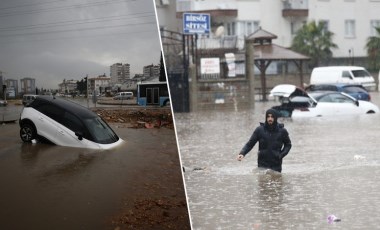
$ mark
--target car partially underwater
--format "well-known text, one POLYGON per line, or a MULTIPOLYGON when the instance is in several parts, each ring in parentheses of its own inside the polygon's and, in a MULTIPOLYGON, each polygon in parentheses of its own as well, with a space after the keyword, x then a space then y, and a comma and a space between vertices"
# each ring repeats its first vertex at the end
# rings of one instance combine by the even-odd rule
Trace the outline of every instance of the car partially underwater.
POLYGON ((102 118, 92 111, 87 108, 76 103, 68 100, 51 96, 37 96, 33 101, 25 105, 21 113, 19 122, 20 128, 20 137, 23 142, 33 142, 37 140, 46 140, 56 145, 74 147, 97 149, 110 149, 120 145, 123 141, 102 118))
POLYGON ((277 98, 281 105, 271 107, 278 112, 279 117, 290 117, 294 118, 299 117, 312 117, 333 116, 344 115, 367 114, 379 113, 379 109, 378 106, 368 101, 358 100, 351 96, 343 92, 327 91, 312 92, 308 93, 301 88, 294 85, 286 84, 281 84, 273 88, 270 93, 270 96, 277 98))

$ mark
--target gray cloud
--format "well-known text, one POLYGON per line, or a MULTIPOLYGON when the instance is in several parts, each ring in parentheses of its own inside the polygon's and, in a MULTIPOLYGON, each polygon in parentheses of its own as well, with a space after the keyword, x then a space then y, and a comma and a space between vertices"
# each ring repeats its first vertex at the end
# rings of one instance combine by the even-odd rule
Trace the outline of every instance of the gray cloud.
POLYGON ((131 64, 131 74, 142 73, 143 66, 159 62, 160 54, 160 46, 153 1, 149 0, 94 0, 90 1, 80 0, 27 0, 1 0, 0 5, 0 71, 4 71, 3 76, 8 79, 19 79, 25 77, 35 77, 37 87, 54 88, 65 79, 81 79, 87 75, 96 76, 105 73, 109 76, 109 66, 117 62, 127 63, 131 64))

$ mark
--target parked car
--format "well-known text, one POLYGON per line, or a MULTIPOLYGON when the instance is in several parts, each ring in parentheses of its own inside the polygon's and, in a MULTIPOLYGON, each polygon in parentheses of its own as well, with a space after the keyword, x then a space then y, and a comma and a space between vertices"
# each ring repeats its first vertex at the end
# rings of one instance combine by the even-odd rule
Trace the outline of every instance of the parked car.
POLYGON ((23 94, 22 103, 24 106, 33 101, 37 96, 38 95, 29 94, 25 94, 24 96, 23 94))
POLYGON ((0 100, 0 107, 5 106, 8 104, 6 100, 0 100))
POLYGON ((285 117, 313 117, 330 116, 345 115, 364 114, 379 113, 379 107, 370 102, 356 99, 347 94, 342 92, 322 91, 308 93, 302 89, 292 85, 280 85, 273 88, 271 92, 271 95, 279 98, 281 105, 272 107, 277 110, 280 116, 285 117))
POLYGON ((357 99, 357 100, 361 100, 370 101, 371 99, 370 93, 361 85, 359 84, 353 84, 337 83, 335 84, 322 84, 310 85, 305 88, 306 93, 307 92, 320 91, 332 91, 343 92, 357 99))
POLYGON ((317 67, 313 69, 311 75, 310 80, 310 84, 322 84, 341 83, 358 84, 362 85, 369 91, 374 91, 376 88, 376 83, 373 77, 365 68, 357 66, 329 66, 327 67, 317 67))
POLYGON ((117 92, 119 93, 115 94, 114 99, 117 100, 124 100, 133 99, 133 92, 117 92))
POLYGON ((33 101, 25 106, 22 111, 19 122, 20 128, 20 136, 23 142, 31 142, 34 140, 47 140, 57 145, 64 146, 98 149, 109 149, 118 146, 123 142, 105 121, 95 113, 88 109, 74 102, 61 98, 50 96, 37 96, 33 101))

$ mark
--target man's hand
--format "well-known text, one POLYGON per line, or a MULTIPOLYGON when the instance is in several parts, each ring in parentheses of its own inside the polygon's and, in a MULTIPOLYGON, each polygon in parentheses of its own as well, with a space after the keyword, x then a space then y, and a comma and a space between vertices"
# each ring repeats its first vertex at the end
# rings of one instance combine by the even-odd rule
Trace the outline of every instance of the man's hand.
POLYGON ((239 154, 237 158, 238 161, 241 161, 244 157, 244 155, 240 154, 239 154))

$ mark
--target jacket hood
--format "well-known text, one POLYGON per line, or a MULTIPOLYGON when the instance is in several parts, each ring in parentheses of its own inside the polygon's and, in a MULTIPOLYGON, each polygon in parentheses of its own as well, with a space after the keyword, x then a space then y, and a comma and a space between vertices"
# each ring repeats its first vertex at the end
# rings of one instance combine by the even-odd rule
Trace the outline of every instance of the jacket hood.
POLYGON ((278 123, 277 124, 278 115, 276 110, 272 109, 268 109, 266 112, 265 117, 265 127, 270 129, 272 130, 276 128, 278 123), (267 122, 267 118, 269 113, 270 114, 274 117, 274 121, 272 125, 269 125, 267 122))

